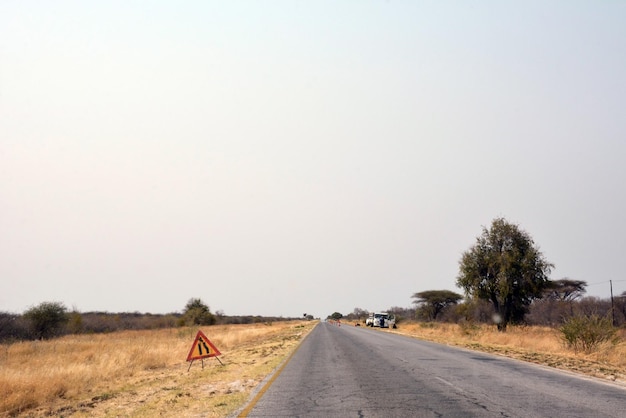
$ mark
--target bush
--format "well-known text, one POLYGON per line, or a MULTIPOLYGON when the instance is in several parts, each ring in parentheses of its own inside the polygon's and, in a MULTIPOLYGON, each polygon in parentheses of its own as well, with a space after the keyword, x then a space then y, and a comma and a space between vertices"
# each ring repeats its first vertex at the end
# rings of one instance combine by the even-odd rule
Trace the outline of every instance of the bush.
POLYGON ((188 301, 183 314, 185 324, 190 325, 214 325, 216 322, 216 318, 210 311, 210 309, 201 299, 193 298, 188 301))
POLYGON ((58 302, 44 302, 39 305, 31 308, 22 315, 30 322, 33 334, 36 339, 48 339, 60 335, 69 319, 67 314, 67 310, 63 304, 58 302))
POLYGON ((0 312, 0 343, 23 340, 29 338, 31 334, 28 324, 25 319, 18 315, 6 312, 0 312))
POLYGON ((595 351, 599 345, 605 342, 613 341, 616 334, 616 328, 613 326, 611 318, 607 316, 602 317, 595 314, 584 316, 575 316, 568 319, 565 322, 559 329, 567 346, 577 351, 581 350, 587 353, 595 351))

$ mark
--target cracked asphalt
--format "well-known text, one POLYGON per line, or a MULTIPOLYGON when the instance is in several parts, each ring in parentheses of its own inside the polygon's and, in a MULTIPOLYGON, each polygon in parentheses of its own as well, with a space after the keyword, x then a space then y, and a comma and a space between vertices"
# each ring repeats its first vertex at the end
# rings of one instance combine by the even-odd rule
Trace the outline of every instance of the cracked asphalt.
POLYGON ((620 386, 515 360, 419 340, 376 329, 346 325, 338 326, 323 322, 314 328, 288 362, 249 405, 240 416, 257 417, 528 417, 623 417, 626 409, 626 389, 620 386))

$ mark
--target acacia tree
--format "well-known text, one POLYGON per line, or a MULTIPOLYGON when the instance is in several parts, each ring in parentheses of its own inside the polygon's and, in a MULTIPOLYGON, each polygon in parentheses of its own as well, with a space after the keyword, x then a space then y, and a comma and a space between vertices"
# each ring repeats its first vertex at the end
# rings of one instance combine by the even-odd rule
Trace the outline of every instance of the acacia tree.
POLYGON ((33 334, 37 339, 47 339, 59 335, 68 321, 67 308, 61 302, 42 302, 42 303, 27 310, 23 315, 30 323, 33 334))
POLYGON ((213 325, 217 322, 215 316, 211 313, 209 308, 201 299, 197 298, 193 298, 188 301, 186 305, 183 313, 183 317, 186 323, 190 325, 213 325))
POLYGON ((338 312, 334 312, 334 313, 328 316, 328 318, 335 320, 341 320, 339 319, 343 318, 343 314, 342 314, 338 312))
POLYGON ((540 298, 550 283, 548 276, 554 266, 547 261, 528 233, 503 218, 493 219, 490 229, 483 227, 483 232, 477 239, 475 245, 464 253, 459 263, 459 274, 457 278, 457 285, 464 290, 468 297, 484 299, 491 302, 496 313, 494 317, 499 331, 505 331, 507 324, 522 322, 532 300, 540 298))
POLYGON ((418 306, 418 310, 424 313, 427 318, 431 321, 435 321, 441 312, 451 305, 456 305, 463 297, 462 295, 448 290, 430 290, 428 291, 424 291, 413 294, 412 298, 415 299, 413 303, 418 306))
POLYGON ((365 320, 363 319, 368 317, 368 311, 362 309, 357 307, 355 307, 353 311, 342 318, 348 321, 352 321, 354 320, 358 321, 365 320))
MULTIPOLYGON (((569 308, 569 315, 574 317, 574 306, 573 302, 582 297, 586 292, 587 282, 582 280, 575 280, 567 278, 549 282, 547 289, 544 292, 544 297, 548 306, 560 308, 559 310, 563 311, 563 308, 569 308)), ((561 320, 563 320, 564 312, 561 312, 561 320)))
POLYGON ((358 307, 355 307, 352 313, 352 314, 355 318, 355 319, 359 320, 363 318, 367 318, 367 317, 369 313, 367 310, 362 309, 358 307))
POLYGON ((550 299, 565 302, 571 302, 583 296, 586 292, 587 282, 582 280, 575 280, 566 278, 554 281, 551 281, 547 287, 545 294, 550 299))

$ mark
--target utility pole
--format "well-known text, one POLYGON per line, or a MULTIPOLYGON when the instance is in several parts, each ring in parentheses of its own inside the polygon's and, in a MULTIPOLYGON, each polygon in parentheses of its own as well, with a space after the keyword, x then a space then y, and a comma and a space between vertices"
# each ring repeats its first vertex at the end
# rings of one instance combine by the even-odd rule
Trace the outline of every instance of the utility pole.
POLYGON ((610 284, 611 303, 612 322, 613 326, 616 326, 615 315, 614 304, 613 293, 612 284, 612 280, 609 280, 610 284))

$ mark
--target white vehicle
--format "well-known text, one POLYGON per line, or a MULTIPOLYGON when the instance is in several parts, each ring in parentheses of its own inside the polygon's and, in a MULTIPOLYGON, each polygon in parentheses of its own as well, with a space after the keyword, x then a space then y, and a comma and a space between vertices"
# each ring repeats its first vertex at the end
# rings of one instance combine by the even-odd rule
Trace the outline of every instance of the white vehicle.
POLYGON ((396 328, 395 320, 395 316, 386 312, 376 312, 370 314, 366 321, 366 326, 374 327, 389 328, 396 328))

